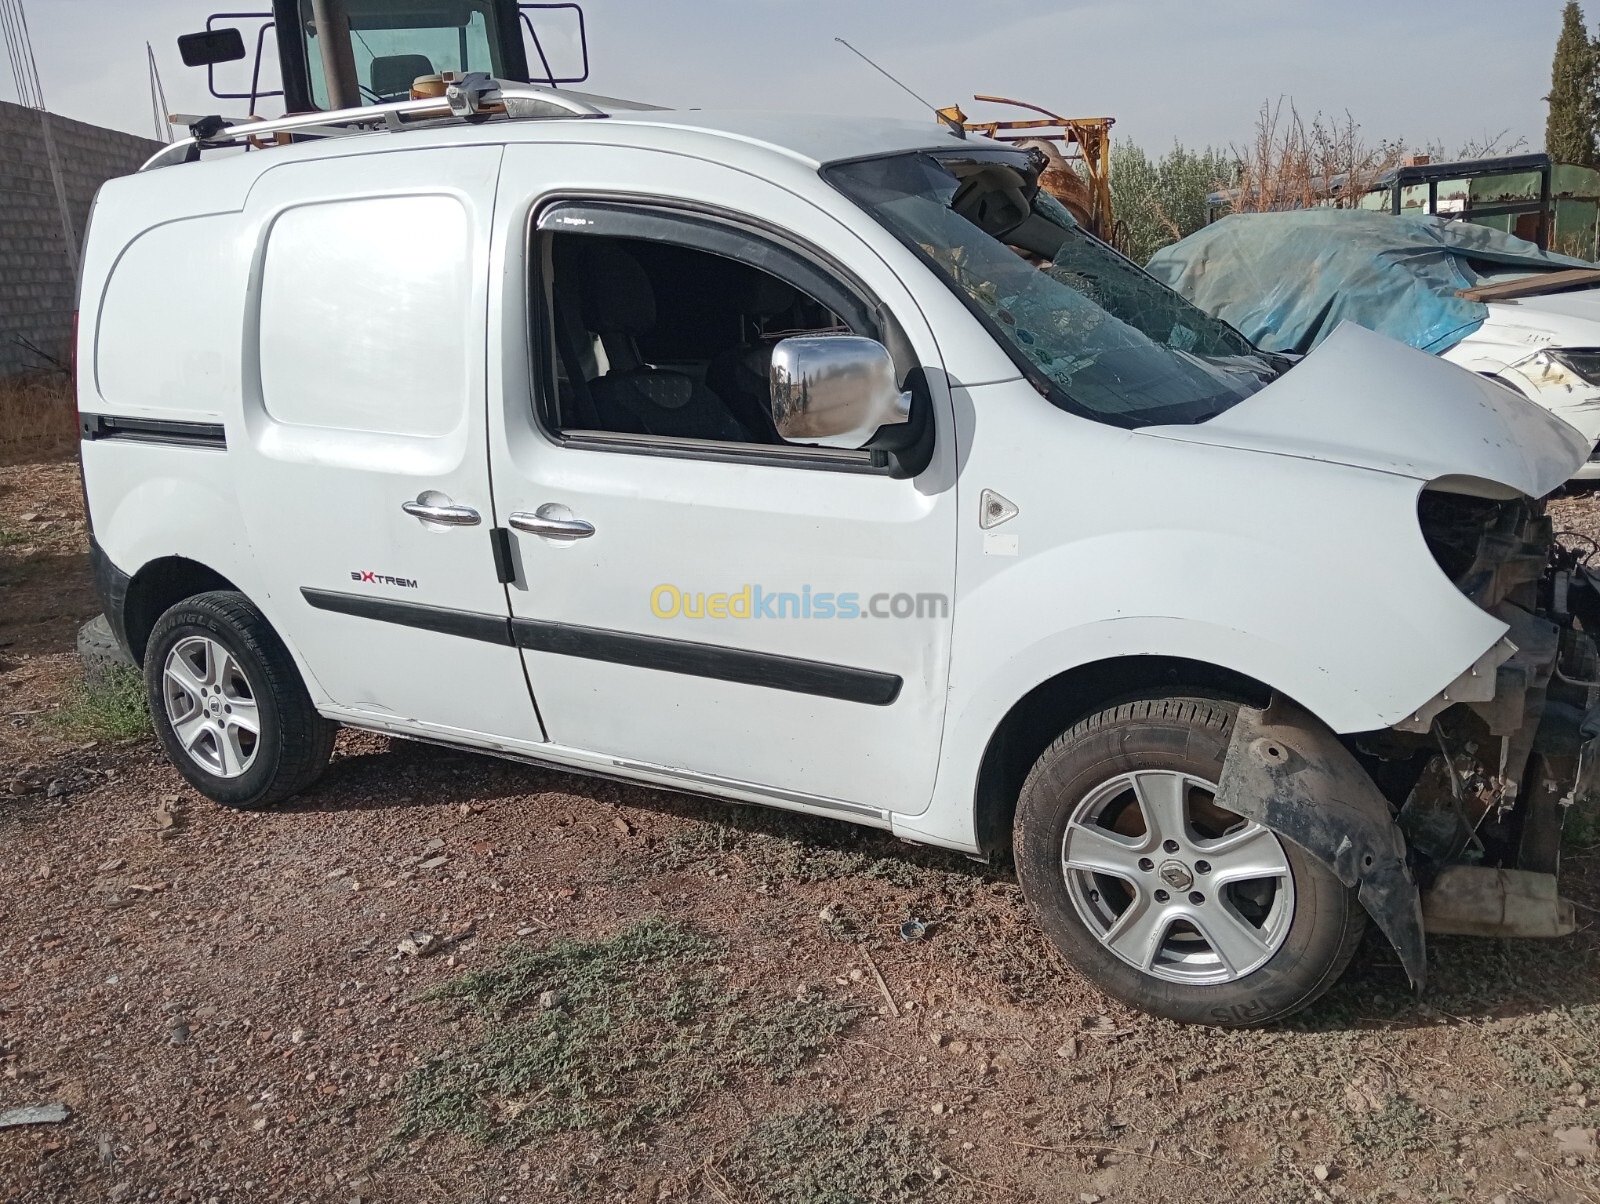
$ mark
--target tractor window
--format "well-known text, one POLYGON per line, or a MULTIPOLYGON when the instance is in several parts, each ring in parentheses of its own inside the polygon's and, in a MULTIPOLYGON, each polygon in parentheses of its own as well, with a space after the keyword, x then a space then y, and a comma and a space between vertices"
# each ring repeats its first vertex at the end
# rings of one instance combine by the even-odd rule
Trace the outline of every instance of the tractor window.
MULTIPOLYGON (((376 104, 407 98, 415 77, 448 71, 484 71, 497 76, 503 73, 498 49, 501 36, 493 0, 345 0, 351 24, 352 45, 363 104, 376 104)), ((312 98, 317 107, 329 106, 316 25, 312 13, 312 0, 300 0, 312 98)))

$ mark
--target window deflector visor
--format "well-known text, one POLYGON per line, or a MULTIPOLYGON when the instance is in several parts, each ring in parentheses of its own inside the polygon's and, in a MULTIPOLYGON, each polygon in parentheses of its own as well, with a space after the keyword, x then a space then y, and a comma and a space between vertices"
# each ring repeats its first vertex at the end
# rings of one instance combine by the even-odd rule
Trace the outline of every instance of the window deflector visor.
MULTIPOLYGON (((888 343, 878 311, 800 255, 709 216, 624 202, 584 201, 556 201, 538 212, 534 228, 541 233, 578 234, 654 240, 682 245, 732 259, 784 280, 837 314, 855 331, 888 343)), ((902 377, 908 366, 896 363, 902 377)))

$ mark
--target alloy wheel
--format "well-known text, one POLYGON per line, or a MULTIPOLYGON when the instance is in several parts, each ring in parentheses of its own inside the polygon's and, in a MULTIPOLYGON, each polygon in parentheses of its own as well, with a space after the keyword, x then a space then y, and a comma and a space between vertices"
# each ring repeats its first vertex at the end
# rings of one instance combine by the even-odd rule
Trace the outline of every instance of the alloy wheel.
POLYGON ((209 637, 195 636, 180 640, 169 652, 163 670, 162 693, 167 719, 183 751, 205 771, 222 778, 238 778, 253 765, 260 745, 260 717, 255 692, 237 659, 223 644, 209 637))
POLYGON ((1177 771, 1141 770, 1115 776, 1089 792, 1073 811, 1062 842, 1061 866, 1075 910, 1093 935, 1115 956, 1157 979, 1192 985, 1230 984, 1262 967, 1282 946, 1294 914, 1294 878, 1282 843, 1268 828, 1215 806, 1215 783, 1177 771))

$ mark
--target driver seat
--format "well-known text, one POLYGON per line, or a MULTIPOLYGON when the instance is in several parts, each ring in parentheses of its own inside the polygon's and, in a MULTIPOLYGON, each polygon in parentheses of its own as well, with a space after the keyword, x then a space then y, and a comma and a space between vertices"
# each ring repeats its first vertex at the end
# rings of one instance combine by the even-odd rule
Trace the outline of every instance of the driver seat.
POLYGON ((655 292, 640 262, 623 248, 605 241, 584 248, 578 267, 583 325, 599 338, 608 362, 608 371, 588 382, 588 393, 603 429, 628 433, 733 442, 758 441, 710 388, 686 374, 658 368, 642 361, 636 339, 656 326, 655 292))

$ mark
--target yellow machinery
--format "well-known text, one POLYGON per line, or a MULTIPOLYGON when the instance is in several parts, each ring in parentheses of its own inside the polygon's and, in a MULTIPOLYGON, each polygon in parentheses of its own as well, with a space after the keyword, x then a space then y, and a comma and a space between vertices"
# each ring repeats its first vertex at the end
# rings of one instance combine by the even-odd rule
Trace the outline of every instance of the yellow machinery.
POLYGON ((996 96, 976 95, 975 101, 1014 106, 1040 114, 1042 118, 984 122, 971 122, 957 105, 938 110, 940 118, 998 140, 1022 145, 1035 144, 1050 158, 1050 165, 1041 176, 1040 185, 1063 202, 1079 223, 1105 242, 1115 243, 1110 184, 1110 131, 1114 118, 1066 118, 1033 104, 996 96), (1076 161, 1085 165, 1081 172, 1073 166, 1076 161))

